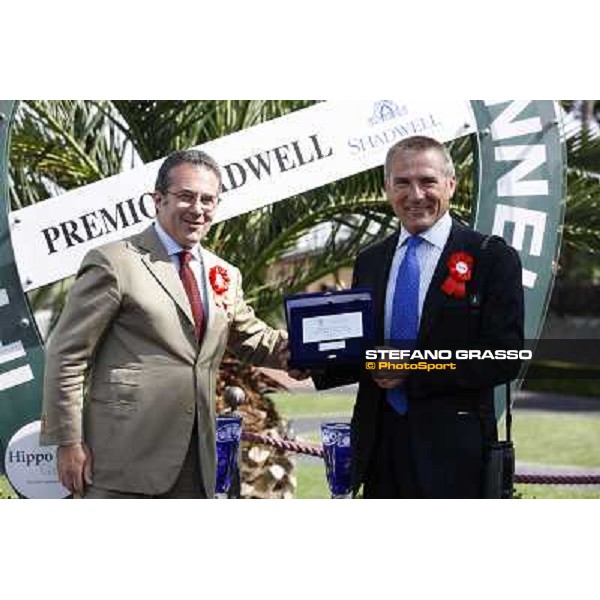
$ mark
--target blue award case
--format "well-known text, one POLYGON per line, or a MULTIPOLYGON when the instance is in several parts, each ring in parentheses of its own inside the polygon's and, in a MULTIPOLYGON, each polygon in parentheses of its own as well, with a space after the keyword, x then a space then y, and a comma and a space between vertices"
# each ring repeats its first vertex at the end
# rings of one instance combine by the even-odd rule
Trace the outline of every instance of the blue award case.
POLYGON ((331 364, 354 364, 358 366, 364 362, 365 350, 372 345, 374 338, 374 325, 372 293, 370 289, 355 288, 350 290, 289 295, 284 298, 286 318, 289 335, 290 366, 296 368, 324 367, 331 364), (332 319, 327 318, 338 316, 337 323, 344 323, 351 318, 353 325, 350 336, 335 337, 337 328, 328 326, 332 319))

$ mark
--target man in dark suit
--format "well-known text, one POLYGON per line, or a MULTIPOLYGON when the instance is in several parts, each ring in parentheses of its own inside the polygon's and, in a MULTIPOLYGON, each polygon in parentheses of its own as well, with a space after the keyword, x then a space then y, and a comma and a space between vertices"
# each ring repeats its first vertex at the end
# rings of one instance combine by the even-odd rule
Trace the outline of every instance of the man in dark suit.
MULTIPOLYGON (((433 139, 419 136, 400 141, 388 151, 385 168, 385 185, 388 199, 402 226, 394 235, 360 253, 354 265, 353 287, 371 288, 374 300, 376 344, 414 349, 521 349, 523 342, 523 297, 520 260, 515 250, 496 237, 488 238, 452 219, 447 211, 456 186, 453 162, 445 147, 433 139)), ((365 498, 476 498, 482 496, 482 473, 488 444, 497 438, 493 398, 494 387, 517 377, 519 361, 487 360, 457 361, 457 368, 429 372, 416 370, 387 372, 362 370, 352 420, 352 475, 355 494, 363 483, 365 498)), ((313 377, 319 390, 355 381, 357 371, 338 367, 313 377)))

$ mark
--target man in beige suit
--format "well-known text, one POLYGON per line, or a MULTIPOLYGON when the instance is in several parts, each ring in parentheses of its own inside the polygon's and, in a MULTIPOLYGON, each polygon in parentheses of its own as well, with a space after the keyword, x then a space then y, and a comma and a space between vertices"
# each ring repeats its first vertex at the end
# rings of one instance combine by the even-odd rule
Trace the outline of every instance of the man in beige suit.
POLYGON ((241 358, 260 365, 286 369, 287 342, 285 332, 273 330, 255 316, 253 310, 244 302, 240 271, 198 244, 212 225, 222 178, 216 162, 202 151, 177 151, 167 158, 159 171, 154 196, 157 212, 156 222, 139 235, 90 251, 84 259, 64 309, 47 348, 41 443, 58 445, 58 470, 61 483, 75 494, 91 498, 213 497, 215 482, 215 396, 217 371, 227 346, 241 358))

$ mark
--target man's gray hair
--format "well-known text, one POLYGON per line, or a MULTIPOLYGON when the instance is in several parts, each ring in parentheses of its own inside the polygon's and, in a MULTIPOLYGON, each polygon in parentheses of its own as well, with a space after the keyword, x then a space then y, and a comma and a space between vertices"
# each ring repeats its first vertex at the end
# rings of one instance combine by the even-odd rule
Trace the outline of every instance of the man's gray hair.
POLYGON ((204 167, 214 172, 218 179, 220 188, 222 180, 220 169, 217 162, 209 155, 201 150, 191 149, 179 150, 172 153, 163 161, 158 173, 155 185, 155 190, 164 194, 167 193, 170 183, 169 178, 169 174, 172 169, 181 164, 191 164, 204 167))
POLYGON ((455 177, 455 167, 451 156, 445 145, 432 138, 425 136, 414 136, 401 140, 395 144, 388 150, 385 163, 385 179, 387 180, 389 176, 393 159, 397 152, 402 151, 407 151, 424 152, 432 149, 438 151, 444 160, 445 174, 448 177, 455 177))

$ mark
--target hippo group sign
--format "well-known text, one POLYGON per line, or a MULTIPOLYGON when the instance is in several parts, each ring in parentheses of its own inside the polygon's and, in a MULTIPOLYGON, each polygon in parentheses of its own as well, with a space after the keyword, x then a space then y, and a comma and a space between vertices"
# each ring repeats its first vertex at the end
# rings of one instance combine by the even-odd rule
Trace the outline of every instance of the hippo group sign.
MULTIPOLYGON (((564 150, 560 134, 558 105, 552 101, 413 101, 391 100, 321 103, 199 146, 219 160, 223 171, 223 193, 217 216, 220 222, 383 164, 388 147, 402 139, 421 133, 445 142, 472 135, 476 151, 473 226, 481 232, 500 235, 519 252, 523 265, 523 282, 526 304, 526 337, 533 340, 539 336, 552 287, 564 214, 564 150)), ((9 212, 8 183, 9 134, 17 103, 0 101, 0 349, 0 456, 5 456, 8 443, 17 432, 39 418, 41 403, 41 381, 44 361, 43 346, 24 293, 74 274, 88 249, 140 232, 154 216, 153 201, 148 197, 161 161, 156 161, 14 212, 9 212)))

